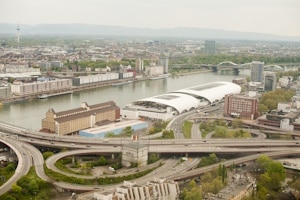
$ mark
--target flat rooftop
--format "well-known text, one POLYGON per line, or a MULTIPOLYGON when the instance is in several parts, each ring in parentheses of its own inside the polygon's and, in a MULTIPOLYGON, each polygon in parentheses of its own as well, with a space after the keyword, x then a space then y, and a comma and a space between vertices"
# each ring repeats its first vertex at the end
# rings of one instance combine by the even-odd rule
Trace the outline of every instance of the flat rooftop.
POLYGON ((127 127, 131 127, 139 124, 146 123, 148 123, 147 122, 139 120, 123 120, 119 122, 116 122, 101 126, 98 126, 91 128, 83 130, 85 132, 91 134, 98 134, 100 132, 109 132, 113 130, 120 129, 127 127))

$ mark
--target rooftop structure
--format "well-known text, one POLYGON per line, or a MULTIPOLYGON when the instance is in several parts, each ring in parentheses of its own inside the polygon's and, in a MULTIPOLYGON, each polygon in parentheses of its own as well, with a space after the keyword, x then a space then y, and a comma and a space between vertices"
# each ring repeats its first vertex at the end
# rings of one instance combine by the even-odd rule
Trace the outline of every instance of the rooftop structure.
POLYGON ((136 119, 143 117, 153 119, 157 119, 165 121, 170 119, 177 115, 197 108, 203 106, 214 103, 220 101, 228 94, 239 94, 242 88, 238 85, 230 82, 213 82, 188 88, 179 90, 172 92, 156 96, 142 99, 135 101, 130 105, 121 110, 121 114, 123 118, 136 119))
POLYGON ((83 130, 80 130, 79 133, 80 136, 96 138, 104 138, 107 133, 112 133, 116 135, 120 134, 126 127, 130 127, 135 131, 148 128, 148 123, 144 122, 145 121, 133 120, 126 120, 119 122, 114 122, 116 123, 100 126, 98 126, 83 130))
POLYGON ((132 163, 135 163, 138 167, 145 166, 147 165, 148 155, 148 148, 146 145, 142 144, 141 144, 137 141, 130 143, 124 145, 122 151, 122 165, 127 167, 131 166, 132 163))

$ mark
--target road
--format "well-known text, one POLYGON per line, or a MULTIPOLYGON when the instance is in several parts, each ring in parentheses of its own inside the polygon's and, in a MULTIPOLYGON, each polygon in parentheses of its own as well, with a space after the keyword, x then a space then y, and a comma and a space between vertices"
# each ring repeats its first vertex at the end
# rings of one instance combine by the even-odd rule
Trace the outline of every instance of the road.
POLYGON ((31 157, 26 152, 25 146, 23 145, 27 145, 25 143, 16 141, 5 136, 5 137, 0 136, 0 142, 4 143, 5 144, 12 149, 15 154, 16 154, 18 159, 18 163, 17 167, 13 176, 2 185, 0 187, 0 195, 1 195, 10 190, 13 184, 17 182, 20 178, 28 173, 31 165, 31 157))
MULTIPOLYGON (((108 140, 89 138, 84 138, 76 136, 61 136, 45 134, 28 130, 8 124, 0 123, 0 129, 5 132, 0 133, 1 141, 9 146, 17 155, 19 162, 15 175, 0 188, 0 192, 8 191, 13 183, 28 172, 30 166, 34 165, 38 176, 47 181, 51 182, 56 186, 70 190, 88 191, 98 189, 97 186, 86 186, 60 182, 55 182, 46 176, 43 169, 43 157, 39 150, 31 145, 36 145, 48 147, 67 148, 68 152, 56 154, 46 161, 46 165, 53 170, 62 173, 53 164, 58 160, 67 156, 88 154, 95 153, 120 153, 123 145, 133 141, 130 139, 121 138, 108 140)), ((253 153, 253 156, 244 157, 234 160, 226 161, 226 164, 239 163, 245 162, 249 160, 255 160, 262 153, 272 156, 286 156, 287 152, 291 155, 296 155, 300 154, 300 146, 298 140, 266 140, 264 134, 255 133, 258 135, 255 139, 202 139, 197 123, 192 126, 192 139, 184 139, 181 128, 184 120, 190 119, 191 113, 187 113, 176 118, 169 124, 169 129, 176 130, 175 139, 169 140, 151 140, 147 139, 137 141, 148 146, 149 153, 177 154, 181 156, 186 153, 246 153, 253 153)), ((188 160, 182 165, 178 165, 178 160, 166 160, 164 165, 153 172, 154 174, 147 175, 153 180, 153 175, 164 178, 176 180, 189 178, 211 170, 211 166, 204 168, 193 170, 200 159, 193 159, 193 161, 188 160)), ((143 181, 150 180, 144 177, 135 181, 141 185, 143 181)), ((213 119, 213 117, 202 116, 202 119, 213 119)), ((112 186, 108 186, 107 190, 114 189, 116 185, 112 186)), ((200 119, 199 116, 194 114, 193 119, 200 119)), ((249 122, 248 125, 254 125, 249 122)), ((256 131, 250 130, 254 133, 256 131)))

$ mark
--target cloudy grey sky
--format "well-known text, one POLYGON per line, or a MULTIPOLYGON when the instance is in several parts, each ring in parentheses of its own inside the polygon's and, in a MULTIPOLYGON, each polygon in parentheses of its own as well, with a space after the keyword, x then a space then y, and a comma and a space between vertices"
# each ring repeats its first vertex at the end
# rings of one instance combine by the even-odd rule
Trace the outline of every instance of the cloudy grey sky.
POLYGON ((51 24, 62 23, 80 23, 106 25, 117 25, 129 27, 156 28, 193 27, 252 32, 267 33, 290 36, 300 36, 300 0, 0 0, 0 23, 40 24, 43 23, 51 24))

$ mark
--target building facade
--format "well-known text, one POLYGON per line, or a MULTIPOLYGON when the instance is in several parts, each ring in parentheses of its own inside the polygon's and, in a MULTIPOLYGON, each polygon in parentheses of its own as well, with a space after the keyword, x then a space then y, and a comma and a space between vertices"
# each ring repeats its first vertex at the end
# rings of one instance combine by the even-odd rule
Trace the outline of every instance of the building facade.
POLYGON ((60 135, 66 135, 76 133, 80 130, 93 127, 95 125, 107 124, 107 123, 115 121, 120 118, 120 109, 112 100, 107 102, 93 105, 89 105, 85 102, 82 103, 80 108, 73 109, 65 111, 59 112, 55 112, 52 108, 47 111, 46 116, 42 121, 42 130, 46 132, 53 133, 60 135))
POLYGON ((123 146, 122 153, 122 165, 125 166, 129 167, 133 163, 137 164, 138 167, 145 166, 147 165, 148 155, 148 147, 145 145, 141 144, 138 142, 133 142, 123 146))
POLYGON ((276 89, 277 78, 276 77, 276 73, 266 73, 264 76, 264 91, 269 92, 267 91, 272 91, 276 89))
POLYGON ((215 41, 213 40, 206 40, 205 43, 205 53, 208 54, 215 54, 216 50, 215 45, 215 41))
POLYGON ((159 60, 158 66, 159 64, 159 66, 163 66, 164 68, 164 72, 162 73, 167 74, 168 73, 168 69, 169 61, 168 57, 160 57, 159 60))
POLYGON ((17 96, 26 95, 37 94, 41 93, 45 93, 62 90, 66 90, 71 89, 72 85, 72 80, 70 79, 53 79, 55 80, 43 81, 37 81, 26 83, 25 83, 18 81, 14 81, 13 85, 12 83, 11 86, 11 93, 14 95, 19 95, 17 96))
POLYGON ((258 99, 256 98, 243 96, 230 94, 225 96, 224 107, 224 116, 227 117, 238 117, 240 118, 253 120, 257 118, 259 114, 258 111, 258 99))
POLYGON ((251 64, 251 81, 254 82, 263 82, 264 76, 263 71, 264 73, 264 63, 262 62, 257 61, 253 61, 251 64))

